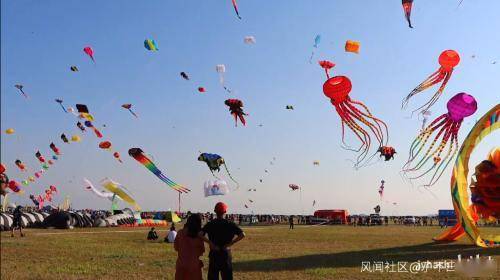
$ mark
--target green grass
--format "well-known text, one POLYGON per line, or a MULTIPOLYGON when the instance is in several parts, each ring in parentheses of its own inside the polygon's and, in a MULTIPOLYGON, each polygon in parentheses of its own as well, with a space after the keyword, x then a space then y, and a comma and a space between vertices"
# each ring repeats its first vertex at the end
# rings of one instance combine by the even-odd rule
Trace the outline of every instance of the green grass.
MULTIPOLYGON (((446 259, 456 260, 458 254, 465 256, 475 255, 492 256, 500 264, 500 249, 486 249, 475 247, 465 238, 459 242, 444 244, 433 244, 430 239, 442 231, 439 227, 408 227, 402 226, 370 227, 328 226, 297 226, 292 232, 286 226, 270 226, 268 227, 244 227, 247 237, 233 248, 235 279, 389 279, 457 279, 458 273, 432 271, 417 274, 380 272, 376 273, 360 272, 362 261, 434 261, 446 259)), ((26 229, 27 237, 10 238, 10 233, 2 232, 1 237, 1 279, 119 279, 125 277, 129 279, 174 279, 176 254, 171 244, 160 242, 149 242, 145 239, 148 228, 91 228, 90 229, 56 230, 26 229)), ((500 234, 500 229, 489 228, 484 230, 490 234, 500 234)), ((203 258, 205 277, 208 265, 207 252, 203 258)), ((166 233, 166 228, 162 228, 159 233, 162 240, 166 233)))

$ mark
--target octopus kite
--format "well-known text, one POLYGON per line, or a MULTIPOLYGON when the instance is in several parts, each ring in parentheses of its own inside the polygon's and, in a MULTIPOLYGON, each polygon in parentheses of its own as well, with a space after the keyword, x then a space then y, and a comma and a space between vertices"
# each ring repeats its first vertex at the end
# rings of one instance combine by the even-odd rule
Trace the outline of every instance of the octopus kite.
POLYGON ((413 111, 413 112, 421 110, 421 114, 425 112, 438 100, 445 88, 451 76, 455 66, 459 64, 460 60, 460 56, 456 51, 452 50, 444 50, 440 55, 438 60, 440 67, 437 71, 433 73, 425 80, 420 84, 403 100, 402 104, 402 108, 404 108, 408 105, 410 98, 436 84, 441 83, 441 84, 437 91, 430 100, 420 107, 413 111))
POLYGON ((229 99, 225 100, 225 105, 227 105, 232 116, 234 117, 235 121, 235 126, 237 126, 238 121, 238 117, 244 126, 246 125, 246 121, 244 117, 244 116, 248 115, 243 111, 242 106, 243 108, 243 103, 241 100, 237 99, 229 99))
POLYGON ((403 173, 418 172, 424 168, 427 162, 432 159, 433 164, 426 170, 419 175, 410 178, 410 180, 420 178, 433 171, 433 174, 429 182, 426 186, 432 186, 437 182, 450 162, 454 157, 458 150, 458 132, 462 123, 464 118, 470 116, 476 112, 477 108, 477 103, 474 97, 466 93, 459 93, 450 99, 447 104, 448 113, 443 114, 429 124, 417 137, 411 145, 409 157, 403 168, 403 173), (435 133, 435 135, 430 145, 427 145, 428 141, 435 133), (448 148, 444 156, 442 154, 449 142, 448 148), (439 145, 435 146, 438 141, 439 145))
POLYGON ((359 153, 355 166, 358 167, 363 161, 369 153, 373 134, 380 147, 385 146, 388 139, 388 130, 387 126, 384 122, 372 115, 368 107, 361 102, 353 100, 349 97, 352 87, 351 81, 345 76, 337 76, 330 78, 329 70, 336 65, 329 61, 319 61, 320 66, 325 69, 327 80, 323 85, 323 92, 328 97, 335 108, 341 119, 342 129, 342 142, 348 149, 359 153), (345 126, 347 126, 361 142, 361 146, 357 149, 351 148, 345 143, 345 138, 344 134, 345 126))
POLYGON ((198 161, 202 161, 206 163, 210 170, 212 174, 215 178, 220 179, 214 173, 214 171, 220 172, 220 167, 223 165, 227 173, 231 180, 237 184, 237 185, 239 189, 239 183, 235 180, 234 179, 229 171, 225 162, 224 158, 217 154, 205 153, 201 153, 198 158, 198 161))
POLYGON ((405 17, 408 23, 410 28, 413 28, 411 22, 411 18, 410 20, 412 6, 413 0, 402 0, 402 4, 405 15, 405 17))

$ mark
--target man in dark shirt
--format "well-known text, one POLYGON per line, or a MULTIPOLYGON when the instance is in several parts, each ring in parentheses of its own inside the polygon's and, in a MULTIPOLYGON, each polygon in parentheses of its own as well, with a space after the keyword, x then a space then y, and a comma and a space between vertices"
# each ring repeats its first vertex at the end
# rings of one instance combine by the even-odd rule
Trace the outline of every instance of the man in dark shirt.
POLYGON ((206 224, 201 230, 199 235, 205 242, 209 243, 210 247, 209 259, 208 280, 215 280, 219 279, 219 271, 223 280, 233 280, 232 265, 232 256, 230 247, 245 237, 244 232, 233 222, 227 220, 224 216, 227 211, 227 205, 221 202, 218 202, 215 207, 214 212, 216 213, 217 217, 206 224), (208 239, 204 236, 208 233, 208 239))
POLYGON ((289 229, 294 229, 294 216, 292 215, 290 216, 289 217, 289 229))
POLYGON ((147 240, 157 240, 158 238, 158 236, 156 232, 154 227, 152 227, 150 231, 148 233, 147 240))
POLYGON ((22 212, 21 210, 22 206, 17 206, 14 211, 13 214, 13 223, 11 229, 11 237, 14 237, 14 231, 16 227, 18 227, 20 232, 21 237, 24 237, 24 233, 22 231, 22 220, 21 222, 22 216, 22 212))

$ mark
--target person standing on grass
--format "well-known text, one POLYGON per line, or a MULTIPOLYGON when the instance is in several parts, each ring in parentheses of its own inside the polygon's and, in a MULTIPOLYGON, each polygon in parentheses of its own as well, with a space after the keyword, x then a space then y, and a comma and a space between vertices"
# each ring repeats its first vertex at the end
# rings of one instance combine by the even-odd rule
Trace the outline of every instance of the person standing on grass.
POLYGON ((205 251, 203 240, 198 235, 201 229, 201 216, 197 214, 194 214, 189 216, 183 229, 180 230, 177 235, 174 242, 174 248, 178 254, 176 265, 175 280, 203 280, 202 271, 203 263, 199 258, 205 251))
POLYGON ((294 229, 294 217, 295 216, 291 215, 289 217, 289 229, 294 229))
POLYGON ((21 222, 22 216, 22 206, 17 206, 14 211, 13 214, 13 223, 11 229, 11 237, 14 237, 14 231, 17 226, 19 228, 20 236, 23 237, 25 236, 22 230, 22 220, 21 222))
POLYGON ((245 236, 244 232, 233 222, 228 221, 224 216, 227 211, 227 205, 219 201, 215 206, 214 212, 216 213, 216 218, 207 223, 201 230, 199 233, 200 238, 209 244, 210 248, 209 257, 209 266, 207 280, 218 280, 220 272, 222 280, 233 280, 232 261, 231 246, 242 240, 245 236), (208 233, 208 239, 204 236, 208 233))

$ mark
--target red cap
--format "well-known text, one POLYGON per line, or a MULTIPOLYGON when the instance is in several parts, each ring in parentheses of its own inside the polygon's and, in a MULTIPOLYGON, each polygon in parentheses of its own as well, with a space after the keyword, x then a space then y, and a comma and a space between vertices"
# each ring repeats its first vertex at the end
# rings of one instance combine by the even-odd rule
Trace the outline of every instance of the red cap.
POLYGON ((214 212, 218 214, 223 214, 227 212, 228 207, 225 203, 221 202, 219 202, 215 205, 214 212))

